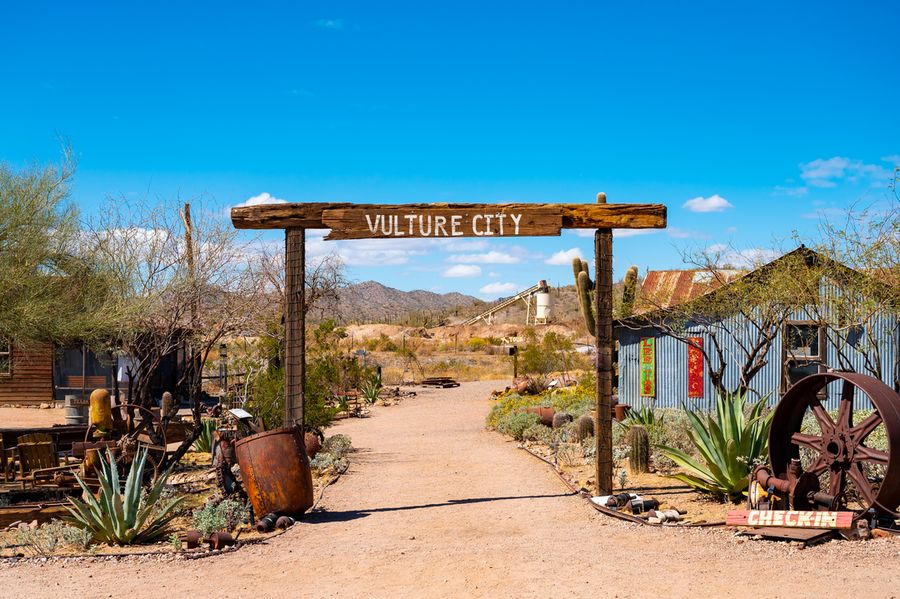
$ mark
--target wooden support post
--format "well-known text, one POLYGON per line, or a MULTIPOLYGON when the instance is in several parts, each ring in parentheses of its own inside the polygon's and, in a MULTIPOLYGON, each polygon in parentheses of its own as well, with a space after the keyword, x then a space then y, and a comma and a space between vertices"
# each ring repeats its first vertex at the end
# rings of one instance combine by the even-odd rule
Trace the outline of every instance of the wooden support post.
POLYGON ((285 279, 285 408, 284 426, 290 427, 295 424, 304 425, 305 354, 305 228, 290 228, 286 230, 285 279))
MULTIPOLYGON (((611 495, 613 488, 612 433, 612 389, 613 367, 612 363, 613 345, 612 314, 612 229, 602 228, 595 231, 595 305, 596 325, 595 338, 596 360, 596 403, 597 417, 595 425, 597 495, 611 495)), ((606 195, 600 192, 597 197, 597 203, 606 203, 606 195)))

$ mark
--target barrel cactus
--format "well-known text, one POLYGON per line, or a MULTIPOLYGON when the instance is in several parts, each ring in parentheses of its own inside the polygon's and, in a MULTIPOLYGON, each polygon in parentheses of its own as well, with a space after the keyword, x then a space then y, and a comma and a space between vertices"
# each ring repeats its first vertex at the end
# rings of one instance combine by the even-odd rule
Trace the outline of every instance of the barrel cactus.
POLYGON ((583 414, 576 422, 576 438, 579 442, 583 442, 586 439, 593 437, 594 433, 594 422, 592 417, 587 414, 583 414))
POLYGON ((552 424, 552 428, 557 429, 572 421, 573 417, 569 414, 564 412, 557 412, 553 414, 552 424))
POLYGON ((649 472, 650 445, 648 432, 645 427, 639 425, 635 425, 629 428, 626 438, 629 448, 629 467, 632 473, 637 474, 649 472))

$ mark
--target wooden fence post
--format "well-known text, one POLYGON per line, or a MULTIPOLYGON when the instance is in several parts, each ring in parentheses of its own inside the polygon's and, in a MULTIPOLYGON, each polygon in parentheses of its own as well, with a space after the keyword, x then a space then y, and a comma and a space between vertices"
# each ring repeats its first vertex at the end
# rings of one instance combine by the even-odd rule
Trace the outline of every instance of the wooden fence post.
POLYGON ((304 425, 305 372, 305 228, 290 228, 286 230, 285 279, 285 377, 284 426, 290 427, 295 424, 304 425))
MULTIPOLYGON (((596 453, 595 460, 596 467, 597 495, 607 495, 612 493, 613 468, 612 455, 612 383, 613 367, 612 363, 613 343, 612 316, 612 228, 600 228, 595 233, 595 304, 596 324, 595 339, 596 361, 596 404, 597 416, 595 432, 596 453)), ((597 203, 606 203, 606 193, 598 193, 597 203)))

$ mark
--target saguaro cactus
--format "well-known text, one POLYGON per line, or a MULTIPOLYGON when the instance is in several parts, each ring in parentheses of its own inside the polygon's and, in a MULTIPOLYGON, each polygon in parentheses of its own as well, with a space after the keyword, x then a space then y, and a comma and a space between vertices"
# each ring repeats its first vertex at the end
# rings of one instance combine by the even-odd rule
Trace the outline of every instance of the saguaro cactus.
POLYGON ((627 441, 630 449, 629 454, 629 467, 632 473, 638 474, 650 471, 649 470, 650 445, 648 432, 643 426, 635 425, 629 428, 627 435, 627 441))
MULTIPOLYGON (((586 327, 590 335, 595 336, 596 319, 594 297, 595 286, 590 277, 588 263, 578 258, 574 258, 572 264, 580 310, 586 327)), ((632 265, 625 274, 624 285, 620 314, 623 317, 631 316, 633 312, 638 276, 638 266, 632 265)))
POLYGON ((589 268, 587 262, 575 257, 572 263, 580 309, 587 330, 591 336, 594 336, 596 331, 596 318, 593 295, 595 286, 589 275, 589 268))
POLYGON ((632 265, 627 271, 624 280, 623 296, 620 313, 620 317, 627 317, 633 314, 638 274, 638 266, 632 265))

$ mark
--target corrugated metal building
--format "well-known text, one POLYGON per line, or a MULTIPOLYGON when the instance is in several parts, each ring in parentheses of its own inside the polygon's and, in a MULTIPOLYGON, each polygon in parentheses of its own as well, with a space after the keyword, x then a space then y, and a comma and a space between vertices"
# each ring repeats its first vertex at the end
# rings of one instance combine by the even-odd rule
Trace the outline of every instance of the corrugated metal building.
MULTIPOLYGON (((751 379, 750 390, 758 396, 769 396, 774 405, 790 384, 808 374, 829 368, 846 369, 867 373, 866 355, 880 362, 884 382, 893 387, 900 376, 898 361, 900 342, 900 320, 897 313, 881 312, 869 320, 870 324, 851 335, 841 351, 843 360, 839 360, 838 348, 813 320, 807 310, 797 310, 787 320, 770 346, 766 365, 751 379), (798 354, 808 359, 798 360, 798 354)), ((617 323, 619 401, 634 406, 652 402, 659 407, 699 406, 707 410, 714 405, 715 395, 707 364, 702 362, 702 371, 689 378, 689 346, 683 341, 651 327, 634 330, 617 323), (644 339, 653 339, 654 351, 653 369, 655 381, 652 389, 641 389, 641 347, 644 339)), ((693 299, 731 281, 742 273, 734 271, 718 284, 710 281, 710 274, 703 271, 651 271, 642 283, 639 294, 645 298, 654 293, 653 306, 672 305, 693 299)), ((741 335, 719 335, 719 340, 728 361, 742 362, 741 335)), ((703 340, 704 348, 711 344, 706 327, 698 322, 687 322, 683 330, 703 340)), ((738 367, 728 367, 725 377, 726 387, 731 388, 737 385, 738 367)), ((835 409, 839 391, 838 383, 828 389, 827 407, 835 409)), ((741 317, 733 317, 729 323, 730 329, 739 331, 751 325, 741 317)), ((820 298, 840 292, 823 282, 820 298)), ((639 311, 643 308, 639 299, 636 306, 639 311)), ((752 334, 747 330, 744 339, 752 334)))

